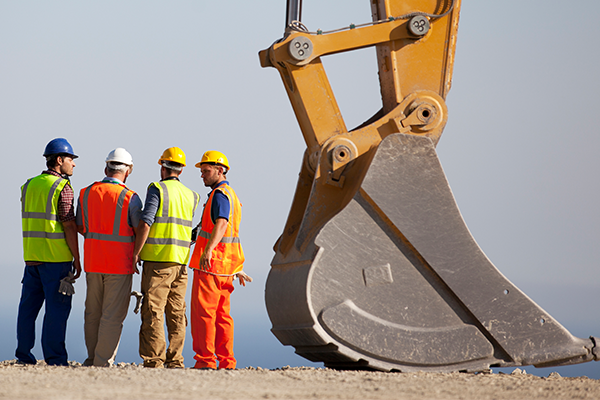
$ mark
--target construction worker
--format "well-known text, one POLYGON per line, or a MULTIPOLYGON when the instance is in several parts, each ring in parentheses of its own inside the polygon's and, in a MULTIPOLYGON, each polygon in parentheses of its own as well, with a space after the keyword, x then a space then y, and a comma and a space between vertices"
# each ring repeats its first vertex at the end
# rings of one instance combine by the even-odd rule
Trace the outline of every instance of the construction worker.
POLYGON ((17 319, 17 342, 16 357, 19 363, 36 364, 36 359, 31 351, 35 343, 35 321, 45 301, 45 313, 42 329, 42 349, 46 364, 68 366, 65 342, 67 321, 71 308, 73 291, 62 290, 64 282, 72 288, 72 283, 81 275, 81 269, 74 209, 74 193, 69 180, 75 166, 74 159, 78 158, 69 142, 63 138, 57 138, 48 143, 43 154, 46 160, 47 169, 37 176, 28 180, 21 188, 23 245, 25 268, 22 284, 22 290, 17 319))
POLYGON ((151 183, 148 188, 144 208, 138 228, 134 252, 134 263, 144 261, 141 283, 141 290, 144 297, 142 304, 139 351, 146 367, 163 368, 184 368, 183 349, 187 324, 185 298, 187 286, 187 272, 185 267, 188 263, 191 242, 192 220, 199 201, 199 195, 185 186, 178 180, 186 163, 185 153, 179 147, 172 147, 165 150, 159 160, 161 181, 151 183), (164 317, 165 313, 169 344, 167 350, 164 333, 164 317))
POLYGON ((88 355, 83 365, 88 366, 110 367, 114 362, 125 318, 127 314, 132 285, 134 241, 142 210, 142 203, 138 195, 124 185, 133 168, 133 161, 129 152, 122 148, 116 148, 109 153, 105 161, 105 178, 81 190, 78 201, 77 216, 78 231, 85 237, 84 248, 84 269, 86 273, 87 292, 85 301, 84 334, 88 355))
POLYGON ((190 268, 194 269, 191 302, 191 329, 196 362, 195 369, 217 369, 217 359, 219 369, 234 369, 236 365, 233 349, 234 327, 230 312, 230 294, 234 290, 233 281, 237 276, 241 285, 245 286, 245 281, 251 282, 251 278, 243 272, 244 255, 239 238, 239 229, 241 218, 241 203, 226 178, 229 167, 228 159, 223 153, 216 151, 207 151, 195 166, 200 169, 204 185, 212 189, 205 204, 194 250, 190 263, 190 268))

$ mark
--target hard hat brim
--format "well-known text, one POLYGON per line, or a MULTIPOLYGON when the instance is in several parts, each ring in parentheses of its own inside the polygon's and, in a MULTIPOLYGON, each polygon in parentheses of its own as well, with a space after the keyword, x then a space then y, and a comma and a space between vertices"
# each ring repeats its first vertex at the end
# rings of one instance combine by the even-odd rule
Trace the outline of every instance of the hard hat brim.
POLYGON ((200 168, 201 168, 201 165, 205 164, 212 165, 216 165, 224 167, 228 172, 231 168, 223 164, 222 164, 215 162, 206 161, 204 162, 199 162, 195 164, 195 167, 200 168))
POLYGON ((76 159, 80 157, 79 156, 74 154, 68 153, 53 153, 51 154, 44 154, 43 157, 47 157, 46 158, 54 155, 59 156, 68 156, 72 158, 72 159, 76 159))

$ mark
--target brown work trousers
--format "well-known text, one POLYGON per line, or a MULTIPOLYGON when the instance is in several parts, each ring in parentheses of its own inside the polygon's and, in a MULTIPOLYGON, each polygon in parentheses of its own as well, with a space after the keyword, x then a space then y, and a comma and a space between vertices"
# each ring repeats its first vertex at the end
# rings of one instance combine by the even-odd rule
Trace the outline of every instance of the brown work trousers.
POLYGON ((87 290, 85 303, 84 326, 84 334, 88 355, 83 365, 90 366, 98 366, 107 367, 113 364, 119 344, 123 326, 128 310, 132 285, 132 274, 125 274, 86 273, 87 290))
POLYGON ((144 262, 141 283, 141 289, 144 296, 141 309, 141 317, 142 321, 139 338, 139 352, 144 362, 145 367, 163 368, 184 368, 183 357, 182 353, 184 345, 187 323, 185 298, 187 286, 187 275, 186 266, 174 263, 144 262), (164 332, 165 314, 168 334, 169 345, 167 349, 164 332))

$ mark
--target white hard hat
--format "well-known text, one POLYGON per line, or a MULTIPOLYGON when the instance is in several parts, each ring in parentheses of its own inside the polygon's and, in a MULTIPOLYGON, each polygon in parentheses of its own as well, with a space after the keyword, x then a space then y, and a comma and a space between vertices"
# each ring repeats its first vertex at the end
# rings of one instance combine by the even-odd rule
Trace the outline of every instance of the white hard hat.
POLYGON ((123 148, 116 148, 109 153, 106 159, 106 163, 113 162, 125 164, 133 167, 133 162, 131 154, 123 148))

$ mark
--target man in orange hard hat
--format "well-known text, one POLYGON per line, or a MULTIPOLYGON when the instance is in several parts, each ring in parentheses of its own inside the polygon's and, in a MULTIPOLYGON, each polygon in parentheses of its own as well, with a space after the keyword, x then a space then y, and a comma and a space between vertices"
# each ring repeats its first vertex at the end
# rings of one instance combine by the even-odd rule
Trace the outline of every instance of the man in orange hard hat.
POLYGON ((105 161, 105 178, 81 190, 78 202, 77 215, 77 224, 79 232, 84 236, 84 269, 86 273, 87 290, 85 303, 84 334, 88 355, 84 363, 85 366, 109 367, 113 364, 117 351, 125 318, 127 314, 132 285, 134 240, 142 209, 142 203, 138 195, 124 185, 133 168, 133 161, 130 153, 122 148, 116 148, 109 153, 105 161))
POLYGON ((139 351, 145 367, 156 368, 184 368, 183 349, 187 324, 185 298, 187 286, 187 269, 191 243, 192 222, 199 200, 199 195, 185 186, 179 181, 179 177, 186 164, 185 154, 179 147, 172 147, 165 150, 159 160, 161 181, 151 183, 148 188, 134 249, 134 263, 143 263, 141 287, 144 298, 142 303, 139 351), (170 342, 167 349, 164 333, 164 314, 170 342))
POLYGON ((226 175, 229 169, 229 165, 226 155, 217 151, 207 151, 195 166, 200 169, 204 185, 212 189, 205 204, 195 247, 190 264, 194 272, 191 300, 191 329, 196 362, 194 369, 216 369, 219 361, 218 369, 234 369, 236 365, 233 349, 234 327, 230 312, 230 294, 234 290, 233 281, 237 276, 241 285, 245 286, 245 281, 251 282, 251 278, 243 272, 244 255, 239 238, 239 229, 241 218, 241 203, 226 179, 226 175))

